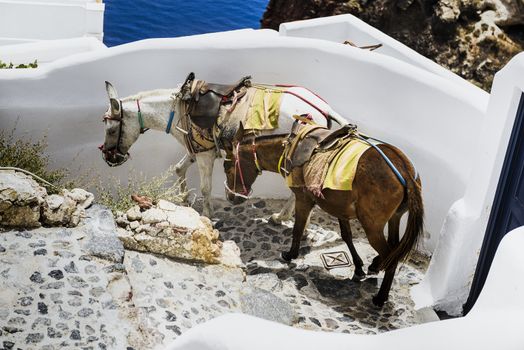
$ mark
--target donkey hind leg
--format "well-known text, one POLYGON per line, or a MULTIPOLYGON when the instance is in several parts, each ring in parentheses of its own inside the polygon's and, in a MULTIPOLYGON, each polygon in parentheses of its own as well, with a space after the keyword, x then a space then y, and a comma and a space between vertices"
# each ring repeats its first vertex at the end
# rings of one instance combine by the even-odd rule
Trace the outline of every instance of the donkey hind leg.
MULTIPOLYGON (((399 232, 400 220, 403 214, 404 213, 397 212, 388 222, 388 242, 389 246, 393 249, 395 247, 399 244, 399 232)), ((368 274, 378 274, 380 269, 380 264, 381 262, 380 255, 377 255, 373 260, 368 269, 368 274)))
MULTIPOLYGON (((377 220, 376 215, 373 215, 373 210, 365 210, 365 207, 361 207, 357 205, 357 217, 361 223, 371 247, 378 252, 380 259, 385 259, 391 251, 384 234, 384 227, 385 223, 381 220, 377 220)), ((379 290, 376 296, 373 297, 373 303, 381 308, 387 299, 392 280, 394 273, 394 268, 393 271, 387 271, 379 290)))
POLYGON ((200 186, 201 192, 203 196, 203 210, 202 215, 211 218, 213 214, 213 209, 211 201, 212 177, 214 161, 216 157, 216 153, 214 149, 209 151, 203 152, 196 154, 196 159, 199 171, 200 179, 200 186))
POLYGON ((281 224, 284 221, 291 219, 293 215, 295 207, 295 200, 294 195, 291 195, 287 200, 279 213, 273 213, 269 219, 270 224, 271 223, 277 225, 281 224))
POLYGON ((299 253, 300 243, 303 233, 309 219, 310 213, 314 206, 314 201, 309 198, 304 194, 300 193, 301 194, 295 196, 296 199, 295 204, 295 222, 293 228, 293 235, 291 249, 287 252, 282 252, 282 258, 286 261, 290 261, 298 257, 299 253))
MULTIPOLYGON (((385 259, 391 251, 393 249, 398 245, 399 239, 399 231, 400 219, 402 215, 401 213, 395 213, 388 222, 388 238, 387 242, 383 233, 383 229, 378 229, 378 227, 364 227, 369 241, 371 245, 379 254, 380 259, 385 259)), ((373 297, 373 302, 377 307, 382 307, 387 300, 389 295, 397 265, 396 263, 395 265, 385 271, 384 277, 377 295, 373 297)))
POLYGON ((376 255, 378 256, 375 256, 368 268, 368 274, 371 275, 375 275, 379 273, 380 269, 380 264, 381 262, 380 255, 376 255))
POLYGON ((180 180, 181 191, 184 193, 187 192, 186 174, 188 169, 190 166, 195 160, 194 156, 192 156, 186 153, 182 159, 175 165, 175 172, 179 178, 180 180))
MULTIPOLYGON (((386 270, 384 278, 378 293, 373 299, 373 302, 378 306, 382 306, 386 300, 387 301, 394 277, 398 263, 391 267, 390 269, 386 270)), ((400 220, 403 213, 396 212, 388 222, 388 237, 387 241, 388 245, 391 250, 398 246, 399 242, 399 234, 400 220)), ((375 258, 380 258, 380 254, 379 256, 375 258)))
POLYGON ((339 219, 339 224, 340 226, 342 239, 344 240, 348 247, 352 257, 353 263, 355 267, 355 271, 352 280, 359 281, 363 279, 366 275, 362 269, 363 265, 363 261, 358 254, 352 240, 352 233, 349 221, 345 220, 339 219))

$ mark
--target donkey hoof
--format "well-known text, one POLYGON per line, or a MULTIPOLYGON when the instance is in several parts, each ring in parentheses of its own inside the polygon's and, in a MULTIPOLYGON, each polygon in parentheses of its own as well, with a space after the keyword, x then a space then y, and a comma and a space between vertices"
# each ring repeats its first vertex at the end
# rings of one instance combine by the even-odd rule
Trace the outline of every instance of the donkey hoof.
POLYGON ((381 308, 384 306, 386 300, 382 298, 377 295, 378 296, 374 296, 372 299, 373 304, 378 307, 381 308))
POLYGON ((369 266, 367 275, 377 275, 379 273, 379 269, 378 268, 373 266, 369 266))
POLYGON ((282 220, 281 220, 279 215, 275 213, 276 214, 273 214, 269 217, 268 222, 273 225, 277 226, 282 224, 282 220))
POLYGON ((281 257, 284 261, 289 262, 295 258, 297 257, 295 256, 289 252, 282 252, 281 255, 281 257))
POLYGON ((351 280, 355 282, 359 282, 366 278, 366 274, 362 271, 358 272, 356 270, 351 280))

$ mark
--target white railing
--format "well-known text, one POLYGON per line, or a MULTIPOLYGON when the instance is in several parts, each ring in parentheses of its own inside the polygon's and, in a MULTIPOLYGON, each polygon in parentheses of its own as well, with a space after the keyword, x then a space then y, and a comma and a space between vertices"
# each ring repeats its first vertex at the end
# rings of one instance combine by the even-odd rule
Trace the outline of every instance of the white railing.
POLYGON ((2 46, 0 50, 0 60, 7 63, 12 63, 16 65, 21 64, 26 64, 37 60, 39 67, 43 65, 68 56, 85 52, 107 48, 101 41, 92 37, 83 37, 81 38, 55 40, 49 40, 11 45, 2 46))
POLYGON ((103 26, 104 4, 100 2, 83 0, 62 1, 64 0, 52 1, 41 0, 33 1, 18 1, 0 0, 0 45, 4 45, 54 39, 65 39, 79 37, 90 36, 103 40, 103 26))
POLYGON ((382 46, 374 51, 376 53, 393 57, 448 79, 460 85, 464 88, 478 90, 479 95, 483 93, 481 89, 475 86, 454 73, 422 55, 405 45, 366 23, 353 15, 348 14, 302 21, 298 21, 281 24, 279 31, 282 36, 298 37, 319 39, 336 42, 341 44, 348 40, 359 46, 382 44, 382 46))

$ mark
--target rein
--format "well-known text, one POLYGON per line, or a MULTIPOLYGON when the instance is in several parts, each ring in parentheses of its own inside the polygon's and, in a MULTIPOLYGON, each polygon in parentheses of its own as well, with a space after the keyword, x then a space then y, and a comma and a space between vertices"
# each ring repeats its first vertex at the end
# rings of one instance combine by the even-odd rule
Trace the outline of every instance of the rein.
MULTIPOLYGON (((238 142, 235 147, 234 158, 234 172, 233 189, 230 189, 227 184, 227 180, 224 181, 224 185, 226 190, 230 193, 234 194, 236 197, 240 197, 246 199, 250 198, 252 193, 252 189, 248 191, 245 184, 244 177, 240 163, 240 158, 239 154, 240 142, 238 142), (242 191, 243 192, 239 193, 233 190, 236 188, 237 170, 239 175, 242 186, 242 191)), ((254 147, 253 150, 255 157, 255 163, 258 169, 261 173, 256 156, 256 151, 254 147)), ((253 138, 253 146, 255 144, 253 138)))
POLYGON ((138 99, 136 100, 138 111, 137 113, 140 127, 140 133, 143 134, 150 129, 144 127, 144 122, 141 111, 139 100, 138 99))
MULTIPOLYGON (((234 176, 233 189, 229 188, 227 184, 227 180, 224 181, 224 186, 227 192, 233 194, 237 197, 247 199, 251 198, 252 189, 248 190, 244 180, 244 176, 241 165, 240 160, 240 146, 243 142, 238 142, 234 148, 234 152, 233 153, 234 159, 224 159, 224 161, 234 162, 235 169, 234 172, 234 176), (240 193, 235 191, 236 186, 237 170, 239 175, 242 188, 242 192, 240 193)), ((252 139, 251 151, 253 155, 255 167, 256 167, 258 175, 261 175, 263 170, 259 162, 256 150, 256 142, 257 138, 255 135, 252 139)), ((274 137, 282 137, 283 135, 278 134, 276 135, 272 135, 260 136, 266 138, 267 136, 274 137)))
MULTIPOLYGON (((128 152, 125 153, 121 152, 120 148, 123 131, 123 114, 122 101, 118 99, 119 105, 119 118, 109 117, 104 117, 103 119, 104 121, 109 120, 118 121, 119 123, 118 135, 117 142, 115 148, 108 150, 105 149, 103 144, 98 147, 102 151, 103 155, 112 154, 120 155, 126 159, 130 156, 128 152)), ((104 160, 112 167, 119 165, 119 164, 107 162, 105 158, 104 160)))

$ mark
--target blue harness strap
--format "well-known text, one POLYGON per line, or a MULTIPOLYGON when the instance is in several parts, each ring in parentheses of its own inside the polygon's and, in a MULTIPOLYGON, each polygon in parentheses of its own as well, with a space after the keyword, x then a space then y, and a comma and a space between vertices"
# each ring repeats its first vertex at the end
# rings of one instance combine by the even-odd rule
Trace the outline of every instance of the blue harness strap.
POLYGON ((407 187, 407 183, 406 181, 395 166, 383 151, 375 144, 369 141, 365 138, 359 135, 358 134, 357 138, 367 143, 377 151, 383 158, 387 164, 392 170, 401 183, 404 187, 407 187))
POLYGON ((174 110, 170 112, 168 123, 166 129, 166 133, 169 134, 171 129, 173 120, 174 118, 174 110))

